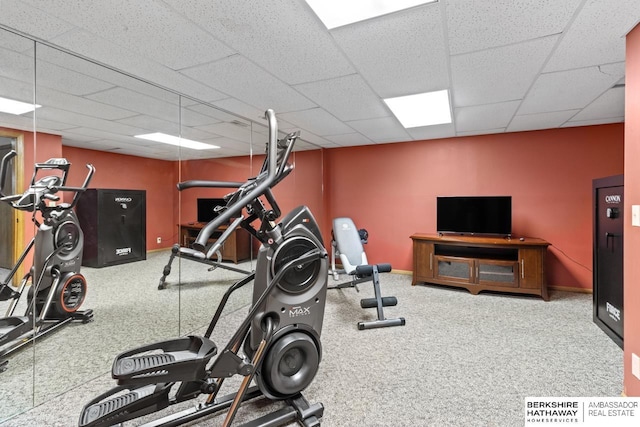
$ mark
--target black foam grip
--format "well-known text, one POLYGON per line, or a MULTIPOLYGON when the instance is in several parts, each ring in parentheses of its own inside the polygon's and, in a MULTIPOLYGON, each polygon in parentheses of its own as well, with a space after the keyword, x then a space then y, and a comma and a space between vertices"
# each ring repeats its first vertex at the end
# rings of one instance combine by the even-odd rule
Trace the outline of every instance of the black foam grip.
POLYGON ((391 272, 392 268, 391 264, 387 263, 383 263, 385 264, 377 264, 378 272, 381 273, 391 272))
MULTIPOLYGON (((377 307, 377 298, 365 298, 360 301, 361 308, 373 308, 377 307)), ((393 306, 397 305, 397 297, 382 297, 381 300, 383 307, 393 306)))
POLYGON ((372 275, 373 273, 373 266, 371 265, 360 265, 356 267, 355 272, 358 277, 367 277, 372 275))

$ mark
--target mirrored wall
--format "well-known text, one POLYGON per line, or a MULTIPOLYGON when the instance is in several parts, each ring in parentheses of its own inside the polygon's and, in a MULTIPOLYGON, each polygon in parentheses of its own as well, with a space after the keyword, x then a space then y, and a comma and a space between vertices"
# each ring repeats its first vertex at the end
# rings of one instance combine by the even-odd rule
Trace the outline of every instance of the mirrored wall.
MULTIPOLYGON (((8 334, 16 328, 27 334, 32 330, 33 326, 26 318, 21 317, 26 309, 26 298, 18 299, 15 290, 19 288, 22 278, 29 270, 29 262, 24 263, 27 267, 16 265, 16 261, 33 236, 34 228, 29 213, 13 209, 9 203, 0 201, 0 287, 0 340, 6 335, 7 339, 0 341, 0 371, 0 421, 31 407, 34 400, 34 346, 25 344, 19 351, 20 357, 12 357, 1 355, 8 350, 5 341, 9 338, 8 334), (15 272, 12 278, 8 277, 15 266, 15 272)), ((12 150, 18 154, 6 166, 4 183, 2 189, 3 194, 8 196, 22 192, 31 174, 31 168, 24 168, 25 164, 33 162, 34 152, 34 122, 27 112, 33 109, 34 100, 35 54, 35 44, 32 40, 4 31, 0 31, 0 96, 3 100, 0 110, 0 156, 4 156, 12 150), (11 102, 16 109, 4 105, 6 100, 20 101, 19 105, 11 102)), ((12 347, 21 344, 16 342, 12 347)))
MULTIPOLYGON (((16 149, 18 156, 11 161, 3 191, 16 195, 28 190, 35 165, 64 158, 69 164, 65 186, 76 188, 46 200, 46 206, 77 203, 75 209, 83 238, 82 262, 77 267, 84 289, 73 297, 82 301, 77 319, 64 324, 0 359, 7 362, 0 377, 0 422, 93 380, 104 385, 116 354, 157 341, 205 331, 223 295, 230 285, 254 271, 259 242, 245 230, 238 229, 228 236, 224 246, 202 263, 184 256, 174 257, 173 245, 189 248, 204 224, 217 214, 215 207, 240 184, 259 173, 264 161, 268 130, 263 118, 242 118, 191 97, 187 97, 0 28, 0 97, 24 102, 32 108, 16 114, 0 112, 0 150, 16 149), (191 180, 228 182, 230 187, 177 189, 177 183, 191 180), (178 146, 153 140, 159 133, 165 139, 179 137, 178 146), (102 231, 104 223, 111 221, 123 227, 102 231), (190 147, 187 140, 208 144, 202 149, 190 147), (75 198, 76 190, 84 185, 89 175, 88 189, 75 198), (114 238, 125 239, 113 245, 114 238)), ((283 214, 301 204, 310 205, 320 224, 324 224, 322 185, 323 180, 322 151, 300 138, 291 157, 296 169, 273 190, 283 214)), ((0 277, 5 276, 37 231, 30 212, 21 212, 2 202, 2 243, 0 277)), ((245 315, 251 302, 252 282, 232 295, 225 307, 214 340, 222 345, 245 315)), ((5 294, 19 290, 19 280, 42 255, 31 250, 16 278, 5 286, 5 294)), ((31 331, 35 330, 35 321, 28 311, 30 279, 14 314, 29 318, 31 331)), ((213 233, 210 245, 231 225, 226 223, 213 233)), ((9 297, 0 299, 0 311, 3 316, 11 302, 9 297)), ((280 122, 281 136, 294 129, 285 122, 280 122)), ((63 239, 74 234, 66 231, 55 236, 63 239)), ((43 223, 41 212, 35 218, 43 223)))

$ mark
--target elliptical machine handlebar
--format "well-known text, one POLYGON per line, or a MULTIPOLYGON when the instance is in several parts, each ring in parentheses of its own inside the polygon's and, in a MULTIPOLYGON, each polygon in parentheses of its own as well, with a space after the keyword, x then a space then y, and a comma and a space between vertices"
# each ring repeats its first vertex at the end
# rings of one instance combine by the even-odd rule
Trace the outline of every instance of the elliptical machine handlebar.
POLYGON ((59 197, 54 194, 60 191, 74 192, 74 198, 70 204, 65 204, 64 209, 70 209, 74 208, 78 201, 80 193, 84 192, 87 188, 95 172, 95 167, 91 164, 87 164, 88 172, 81 187, 67 186, 65 184, 70 164, 64 159, 51 159, 44 163, 36 163, 33 176, 30 186, 23 194, 7 195, 2 191, 5 184, 9 161, 17 155, 16 150, 12 150, 4 156, 0 165, 0 196, 0 201, 10 203, 14 209, 33 212, 39 208, 40 199, 43 198, 54 201, 58 201, 59 197), (59 169, 63 171, 63 177, 46 177, 36 182, 38 170, 44 169, 59 169))
POLYGON ((0 164, 0 196, 4 199, 8 197, 3 191, 5 185, 6 179, 6 175, 8 168, 8 164, 11 159, 17 155, 16 150, 12 150, 6 154, 3 158, 0 164))
POLYGON ((242 209, 264 194, 291 171, 291 166, 287 167, 287 162, 295 141, 299 133, 291 134, 284 138, 286 145, 279 147, 277 121, 273 110, 268 109, 265 113, 269 129, 269 140, 267 146, 267 156, 259 175, 248 180, 244 183, 217 181, 188 181, 178 184, 178 190, 197 187, 238 188, 235 192, 225 197, 229 202, 224 210, 213 220, 204 226, 193 243, 192 248, 201 252, 205 252, 206 245, 210 237, 221 225, 225 224, 232 218, 236 217, 241 213, 242 209))
POLYGON ((80 194, 86 191, 91 180, 95 172, 95 167, 91 164, 86 164, 88 171, 83 183, 80 187, 76 187, 64 186, 56 187, 56 191, 64 191, 75 192, 74 197, 69 207, 70 210, 75 207, 79 199, 80 194))

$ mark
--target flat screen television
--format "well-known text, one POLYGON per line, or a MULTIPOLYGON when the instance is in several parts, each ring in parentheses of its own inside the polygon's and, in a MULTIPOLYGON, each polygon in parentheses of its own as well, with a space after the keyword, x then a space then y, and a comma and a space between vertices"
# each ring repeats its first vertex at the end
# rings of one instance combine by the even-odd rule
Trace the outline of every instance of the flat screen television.
POLYGON ((197 221, 201 223, 207 223, 211 221, 217 217, 218 213, 213 210, 217 206, 224 206, 227 204, 223 198, 197 198, 197 221))
POLYGON ((511 196, 456 196, 454 197, 437 197, 437 232, 445 234, 498 235, 511 236, 512 212, 511 196))

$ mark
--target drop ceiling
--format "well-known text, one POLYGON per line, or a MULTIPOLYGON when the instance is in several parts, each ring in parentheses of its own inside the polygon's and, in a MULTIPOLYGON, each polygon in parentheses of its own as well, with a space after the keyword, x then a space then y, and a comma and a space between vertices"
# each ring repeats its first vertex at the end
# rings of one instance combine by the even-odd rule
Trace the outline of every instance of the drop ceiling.
MULTIPOLYGON (((248 135, 265 136, 261 118, 268 107, 275 110, 282 130, 301 130, 304 141, 299 148, 338 147, 624 122, 625 35, 640 21, 640 0, 445 0, 328 30, 303 0, 252 1, 248 0, 169 0, 80 2, 68 0, 0 0, 0 27, 13 32, 0 31, 0 96, 18 97, 28 91, 31 52, 9 41, 17 33, 44 43, 37 47, 37 102, 44 106, 37 113, 38 130, 61 135, 63 144, 171 160, 176 158, 176 150, 133 139, 134 134, 161 131, 222 146, 221 150, 201 152, 182 150, 181 158, 222 157, 249 153, 248 135), (382 98, 449 89, 454 123, 405 129, 387 107, 382 98), (110 69, 90 64, 84 58, 107 65, 110 69), (176 120, 178 104, 182 121, 176 120)), ((1 115, 0 126, 28 129, 33 118, 1 115)))

